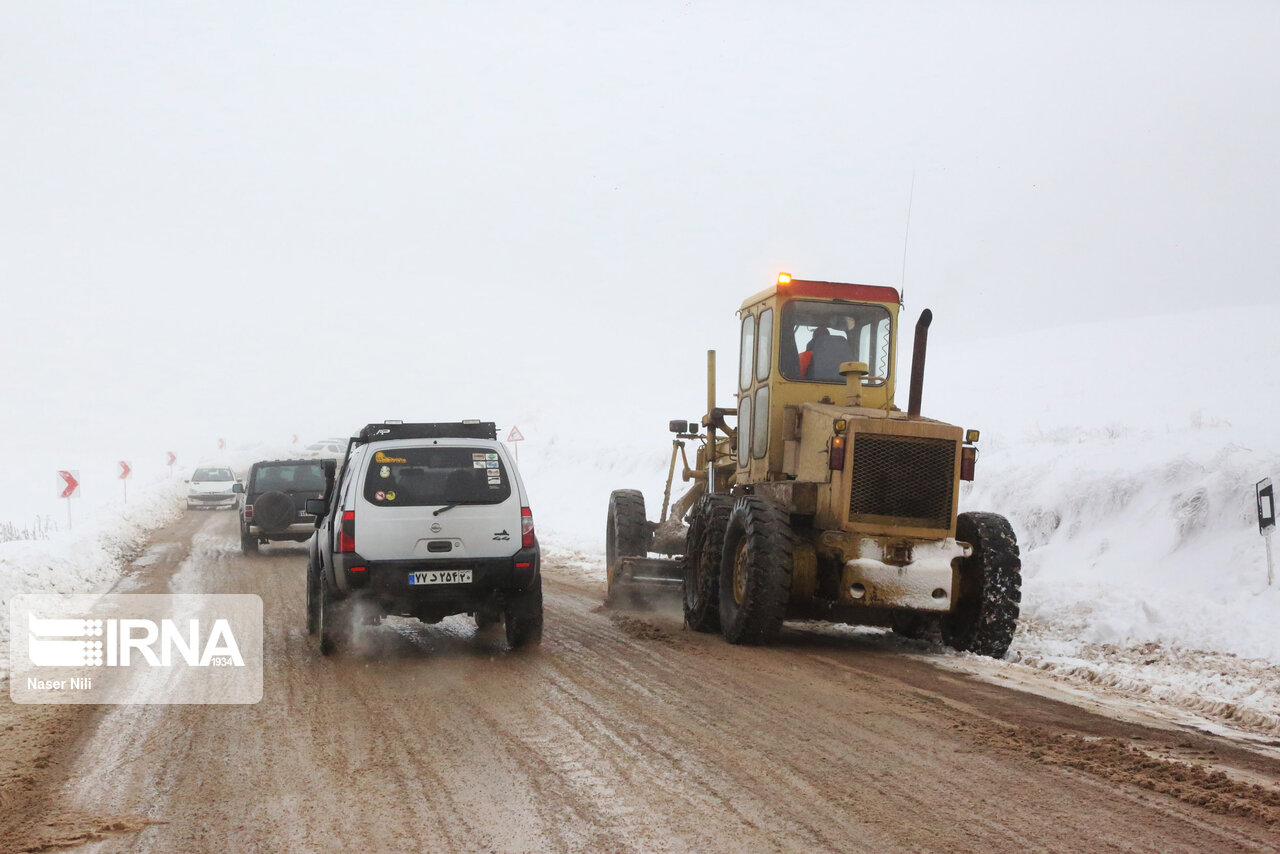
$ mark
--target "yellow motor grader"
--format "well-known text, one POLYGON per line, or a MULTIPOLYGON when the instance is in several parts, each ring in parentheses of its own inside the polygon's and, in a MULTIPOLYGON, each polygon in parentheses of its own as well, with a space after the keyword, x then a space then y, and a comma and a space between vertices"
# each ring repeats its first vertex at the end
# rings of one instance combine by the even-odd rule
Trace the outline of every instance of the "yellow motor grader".
POLYGON ((1014 532, 1006 519, 993 513, 957 512, 960 480, 973 480, 978 433, 920 415, 930 310, 924 310, 916 326, 907 411, 894 405, 900 297, 894 288, 793 279, 784 272, 771 287, 745 300, 740 310, 740 345, 735 408, 716 407, 715 351, 708 352, 707 412, 697 421, 670 421, 674 437, 666 490, 658 522, 647 520, 643 494, 633 489, 616 490, 610 496, 606 534, 607 601, 641 598, 649 585, 682 584, 685 622, 696 631, 719 632, 731 643, 768 643, 787 619, 814 619, 888 627, 913 638, 939 631, 943 640, 956 649, 1002 658, 1011 643, 1019 613, 1021 565, 1014 532), (670 495, 678 462, 688 489, 672 503, 670 495), (694 465, 688 462, 685 445, 698 442, 694 465))

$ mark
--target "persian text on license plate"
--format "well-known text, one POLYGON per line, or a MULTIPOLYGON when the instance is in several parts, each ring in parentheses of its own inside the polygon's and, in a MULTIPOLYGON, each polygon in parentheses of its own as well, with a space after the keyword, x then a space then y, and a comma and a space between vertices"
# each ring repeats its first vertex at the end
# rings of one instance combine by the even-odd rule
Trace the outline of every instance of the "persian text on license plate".
POLYGON ((410 586, 437 584, 449 584, 472 583, 472 570, 424 571, 409 573, 409 582, 410 586))

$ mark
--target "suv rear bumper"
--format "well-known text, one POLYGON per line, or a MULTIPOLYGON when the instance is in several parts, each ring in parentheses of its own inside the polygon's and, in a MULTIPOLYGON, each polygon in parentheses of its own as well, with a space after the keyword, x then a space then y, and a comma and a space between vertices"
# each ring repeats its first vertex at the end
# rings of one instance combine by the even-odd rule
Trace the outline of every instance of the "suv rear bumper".
POLYGON ((370 561, 355 553, 341 554, 341 564, 346 588, 353 593, 380 601, 389 611, 413 611, 424 606, 453 605, 455 613, 474 610, 482 604, 492 602, 495 594, 514 594, 529 588, 537 578, 540 571, 540 550, 535 546, 505 558, 449 559, 370 561), (470 569, 473 579, 468 583, 410 585, 410 574, 417 572, 444 572, 470 569), (366 567, 363 571, 351 571, 352 567, 366 567))
POLYGON ((274 540, 284 540, 300 542, 308 540, 315 531, 314 517, 306 517, 305 519, 294 522, 284 529, 271 531, 265 531, 250 521, 244 527, 248 535, 259 539, 274 540))

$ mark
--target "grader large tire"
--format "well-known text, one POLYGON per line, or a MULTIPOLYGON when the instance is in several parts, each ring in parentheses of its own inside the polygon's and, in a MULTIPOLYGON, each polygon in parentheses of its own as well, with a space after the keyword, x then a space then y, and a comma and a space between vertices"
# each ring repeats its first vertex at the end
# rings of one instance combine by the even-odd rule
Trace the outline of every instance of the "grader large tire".
POLYGON ((683 603, 685 622, 693 630, 703 632, 716 632, 720 630, 719 609, 719 575, 725 535, 733 505, 733 497, 723 494, 703 495, 695 506, 691 515, 683 560, 683 603))
POLYGON ((961 569, 960 589, 952 612, 941 617, 941 632, 944 642, 960 651, 968 651, 995 658, 1003 658, 1013 638, 1019 613, 1021 580, 1019 550, 1012 527, 1004 517, 988 513, 961 513, 957 519, 956 539, 973 545, 973 554, 964 560, 961 569))
POLYGON ((781 628, 789 595, 794 549, 794 537, 788 516, 767 501, 754 497, 743 497, 736 500, 728 520, 720 562, 719 613, 722 633, 726 640, 735 644, 762 644, 771 641, 781 628))
POLYGON ((628 598, 634 598, 634 592, 625 590, 626 582, 618 576, 621 571, 621 558, 631 556, 646 556, 652 536, 648 527, 643 494, 638 490, 625 489, 613 491, 610 495, 606 531, 606 603, 614 603, 625 593, 629 594, 628 598))

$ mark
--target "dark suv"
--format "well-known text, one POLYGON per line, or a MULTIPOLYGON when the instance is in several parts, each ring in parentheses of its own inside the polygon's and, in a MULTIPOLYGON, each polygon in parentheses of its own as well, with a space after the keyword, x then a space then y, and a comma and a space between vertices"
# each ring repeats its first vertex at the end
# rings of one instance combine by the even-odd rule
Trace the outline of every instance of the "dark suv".
POLYGON ((334 466, 333 461, 311 460, 274 460, 253 463, 246 482, 245 498, 240 510, 240 525, 242 553, 257 552, 259 544, 274 541, 305 542, 314 532, 315 518, 306 512, 306 500, 323 497, 326 483, 325 468, 334 466))

